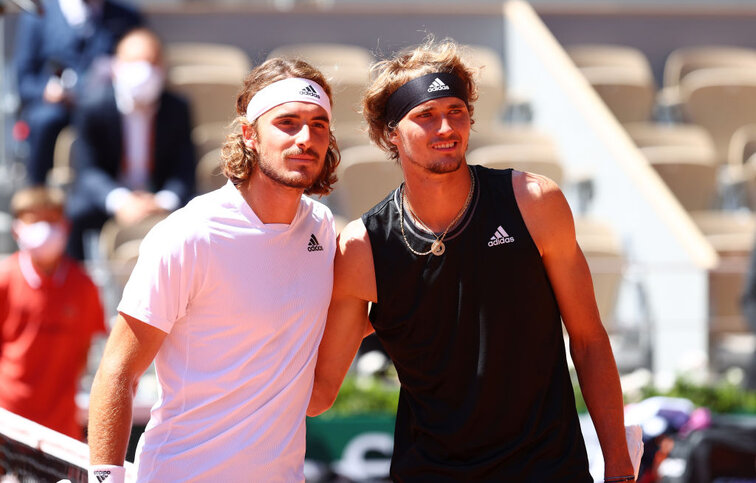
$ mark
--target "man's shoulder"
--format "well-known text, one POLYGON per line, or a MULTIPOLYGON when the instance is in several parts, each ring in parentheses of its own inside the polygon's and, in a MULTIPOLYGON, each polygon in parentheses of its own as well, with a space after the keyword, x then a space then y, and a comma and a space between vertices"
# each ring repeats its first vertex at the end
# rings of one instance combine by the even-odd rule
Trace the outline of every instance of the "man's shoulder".
POLYGON ((512 186, 517 198, 518 203, 529 202, 552 202, 555 197, 561 197, 561 191, 557 183, 544 175, 528 172, 512 170, 512 186))
POLYGON ((223 216, 222 204, 216 203, 205 194, 194 198, 186 205, 172 212, 152 227, 144 240, 147 246, 163 247, 168 250, 174 250, 185 245, 208 239, 209 225, 212 219, 223 216))
POLYGON ((363 214, 361 218, 364 222, 371 218, 378 216, 385 213, 390 207, 390 202, 394 199, 397 192, 398 192, 399 188, 396 188, 390 192, 379 202, 363 214))
POLYGON ((372 251, 370 239, 364 223, 362 219, 359 218, 352 221, 345 226, 340 233, 338 239, 339 251, 341 255, 349 258, 359 260, 372 261, 372 251))
POLYGON ((308 196, 302 196, 302 201, 306 209, 310 214, 310 216, 319 222, 326 221, 333 221, 333 214, 329 207, 323 203, 315 199, 308 196))

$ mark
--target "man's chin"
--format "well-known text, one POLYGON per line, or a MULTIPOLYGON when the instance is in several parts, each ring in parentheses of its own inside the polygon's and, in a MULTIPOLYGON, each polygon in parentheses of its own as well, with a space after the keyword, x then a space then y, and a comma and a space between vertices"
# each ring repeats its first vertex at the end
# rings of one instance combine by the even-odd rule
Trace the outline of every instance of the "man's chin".
POLYGON ((427 168, 430 172, 437 174, 445 174, 454 172, 460 169, 460 168, 464 162, 465 157, 461 157, 456 159, 452 159, 438 160, 430 164, 427 168))
POLYGON ((295 172, 296 173, 276 174, 278 175, 269 176, 273 181, 283 186, 296 189, 308 189, 314 185, 318 177, 312 175, 295 172))

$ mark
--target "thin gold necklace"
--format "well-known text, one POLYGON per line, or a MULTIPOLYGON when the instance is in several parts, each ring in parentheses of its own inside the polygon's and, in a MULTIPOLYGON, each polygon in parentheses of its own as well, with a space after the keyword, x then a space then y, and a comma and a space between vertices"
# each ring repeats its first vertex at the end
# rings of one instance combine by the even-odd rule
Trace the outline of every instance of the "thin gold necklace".
POLYGON ((471 178, 471 185, 464 204, 462 208, 455 217, 449 224, 440 236, 435 234, 412 210, 405 200, 405 190, 402 188, 399 212, 401 232, 404 241, 409 250, 415 255, 422 256, 433 254, 440 257, 445 251, 445 245, 443 241, 447 233, 462 217, 467 210, 471 202, 474 191, 475 183, 475 177, 470 167, 468 166, 471 178), (403 215, 405 203, 410 214, 419 224, 424 229, 430 233, 435 237, 435 241, 433 241, 429 250, 425 252, 420 252, 412 248, 405 234, 404 221, 404 215, 403 215))

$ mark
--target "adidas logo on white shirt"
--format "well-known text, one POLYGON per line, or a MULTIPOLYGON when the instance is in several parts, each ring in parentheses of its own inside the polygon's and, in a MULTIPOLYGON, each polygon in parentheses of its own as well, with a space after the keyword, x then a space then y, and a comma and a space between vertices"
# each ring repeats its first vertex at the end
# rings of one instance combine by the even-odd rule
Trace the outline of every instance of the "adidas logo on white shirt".
POLYGON ((319 243, 317 239, 314 234, 311 234, 311 235, 307 249, 310 252, 319 251, 323 251, 323 248, 319 243))
POLYGON ((450 89, 448 85, 444 84, 439 78, 436 78, 429 86, 427 90, 427 92, 431 92, 443 90, 448 90, 450 89))
POLYGON ((514 237, 509 236, 505 230, 500 225, 495 232, 493 236, 491 236, 489 243, 488 241, 488 246, 491 247, 503 244, 510 243, 514 242, 514 237))
POLYGON ((317 92, 311 85, 307 85, 307 86, 299 91, 299 94, 302 95, 313 97, 320 100, 320 96, 317 92))
POLYGON ((94 471, 95 476, 99 483, 103 482, 109 478, 111 474, 111 472, 106 470, 96 470, 98 471, 94 471))

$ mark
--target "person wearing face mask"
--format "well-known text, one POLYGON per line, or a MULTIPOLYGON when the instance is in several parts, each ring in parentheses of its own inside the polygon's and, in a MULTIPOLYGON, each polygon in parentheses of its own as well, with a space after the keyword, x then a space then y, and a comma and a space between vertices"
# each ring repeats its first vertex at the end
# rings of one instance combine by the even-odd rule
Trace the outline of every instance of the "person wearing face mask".
POLYGON ((145 28, 138 28, 126 34, 118 44, 112 66, 112 80, 87 102, 83 103, 75 121, 79 137, 73 148, 73 159, 76 175, 68 210, 72 223, 72 232, 67 251, 79 260, 84 258, 84 240, 88 232, 98 231, 109 217, 114 217, 121 225, 133 225, 152 215, 166 214, 183 205, 194 193, 195 152, 191 139, 189 106, 185 100, 165 90, 165 77, 162 60, 162 44, 155 33, 145 28))
POLYGON ((89 74, 100 59, 112 55, 118 39, 128 31, 143 23, 142 16, 137 10, 112 0, 41 0, 42 13, 38 15, 24 13, 19 16, 14 45, 13 63, 21 105, 20 117, 29 127, 28 139, 29 153, 25 160, 28 183, 32 185, 44 184, 48 172, 52 166, 55 142, 60 131, 71 122, 71 116, 78 101, 86 95, 89 74))
POLYGON ((13 214, 12 233, 19 247, 18 251, 0 262, 0 389, 0 407, 74 438, 82 439, 82 428, 77 420, 75 398, 81 374, 85 366, 92 336, 105 332, 104 315, 97 288, 79 264, 63 253, 69 225, 64 216, 64 198, 60 191, 41 186, 19 190, 10 201, 13 214))

